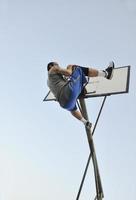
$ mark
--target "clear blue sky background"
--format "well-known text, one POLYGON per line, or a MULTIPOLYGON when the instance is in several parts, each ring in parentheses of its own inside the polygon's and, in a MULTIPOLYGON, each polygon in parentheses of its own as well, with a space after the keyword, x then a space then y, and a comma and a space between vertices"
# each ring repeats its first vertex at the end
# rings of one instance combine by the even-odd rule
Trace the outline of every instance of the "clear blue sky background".
MULTIPOLYGON (((42 100, 48 91, 46 83, 47 77, 46 68, 46 64, 50 61, 54 60, 59 62, 62 67, 68 64, 79 64, 85 66, 92 66, 101 69, 105 68, 110 60, 115 60, 116 67, 131 64, 131 71, 130 90, 129 94, 113 96, 108 98, 96 131, 94 138, 102 181, 105 195, 105 200, 122 200, 135 199, 136 195, 136 133, 135 129, 136 123, 136 25, 136 2, 133 0, 76 0, 18 0, 0 0, 0 114, 0 200, 74 200, 76 196, 89 153, 88 145, 83 125, 72 117, 68 112, 60 108, 56 102, 43 103, 42 100)), ((80 200, 93 199, 95 192, 93 172, 91 164, 87 175, 87 177, 80 200)), ((88 99, 87 104, 90 120, 94 123, 102 98, 88 99)))

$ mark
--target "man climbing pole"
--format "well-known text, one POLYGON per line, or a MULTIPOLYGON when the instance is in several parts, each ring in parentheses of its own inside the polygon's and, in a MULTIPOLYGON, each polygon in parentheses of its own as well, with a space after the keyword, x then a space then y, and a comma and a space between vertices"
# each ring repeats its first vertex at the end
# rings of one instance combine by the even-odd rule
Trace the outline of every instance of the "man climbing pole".
POLYGON ((110 80, 113 75, 114 63, 113 60, 105 70, 99 70, 91 68, 83 67, 76 65, 68 65, 66 69, 60 67, 58 63, 56 62, 52 62, 48 63, 47 67, 48 73, 48 79, 47 83, 51 91, 54 95, 59 103, 61 107, 71 112, 72 115, 83 123, 87 128, 91 128, 91 123, 85 119, 82 115, 82 114, 77 108, 76 103, 79 96, 83 92, 84 88, 87 83, 87 81, 86 77, 95 77, 100 76, 110 80))

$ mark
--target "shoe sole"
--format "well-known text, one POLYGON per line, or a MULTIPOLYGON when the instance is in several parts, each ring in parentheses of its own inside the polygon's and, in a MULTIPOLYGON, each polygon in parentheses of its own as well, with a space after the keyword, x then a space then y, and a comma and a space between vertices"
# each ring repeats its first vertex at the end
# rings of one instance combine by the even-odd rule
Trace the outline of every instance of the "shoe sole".
POLYGON ((111 75, 109 79, 110 80, 113 78, 114 68, 113 66, 111 75))
POLYGON ((110 81, 113 77, 114 68, 115 66, 113 60, 111 63, 113 64, 112 68, 112 72, 110 77, 109 79, 110 81))

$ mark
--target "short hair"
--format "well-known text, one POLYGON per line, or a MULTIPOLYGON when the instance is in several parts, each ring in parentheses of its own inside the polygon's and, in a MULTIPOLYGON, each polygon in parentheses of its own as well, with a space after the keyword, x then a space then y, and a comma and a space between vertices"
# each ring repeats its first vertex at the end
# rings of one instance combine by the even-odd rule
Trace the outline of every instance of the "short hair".
POLYGON ((55 64, 55 62, 50 62, 49 64, 48 62, 47 68, 48 72, 55 64))

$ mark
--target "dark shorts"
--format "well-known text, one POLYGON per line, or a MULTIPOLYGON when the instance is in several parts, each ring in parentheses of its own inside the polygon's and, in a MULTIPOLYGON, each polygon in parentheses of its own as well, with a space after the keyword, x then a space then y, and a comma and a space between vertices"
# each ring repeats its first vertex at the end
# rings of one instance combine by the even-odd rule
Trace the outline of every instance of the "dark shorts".
POLYGON ((77 109, 76 104, 77 99, 78 97, 81 93, 84 87, 87 82, 84 71, 83 71, 82 67, 78 67, 78 65, 73 72, 68 83, 63 89, 61 93, 62 93, 61 96, 60 100, 61 98, 60 102, 59 100, 61 106, 66 109, 70 111, 73 111, 77 109))

